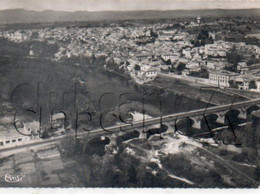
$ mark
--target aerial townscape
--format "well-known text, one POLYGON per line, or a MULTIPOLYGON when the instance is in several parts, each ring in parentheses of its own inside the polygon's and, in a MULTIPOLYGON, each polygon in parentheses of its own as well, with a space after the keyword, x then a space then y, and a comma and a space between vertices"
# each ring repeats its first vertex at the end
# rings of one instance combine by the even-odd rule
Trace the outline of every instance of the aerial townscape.
MULTIPOLYGON (((182 79, 195 80, 205 84, 251 91, 260 92, 259 69, 260 63, 259 54, 260 56, 259 39, 254 42, 254 37, 259 37, 259 34, 250 33, 258 28, 259 21, 245 21, 239 18, 206 22, 206 19, 198 17, 190 21, 170 23, 142 24, 135 24, 124 27, 116 25, 111 25, 104 27, 81 28, 77 27, 64 27, 23 30, 9 30, 1 32, 0 38, 17 43, 27 43, 31 41, 43 42, 56 48, 57 49, 48 55, 52 60, 59 61, 77 57, 90 58, 92 57, 105 59, 104 68, 109 69, 130 75, 135 82, 139 84, 150 82, 159 74, 165 74, 182 79), (245 25, 239 29, 234 26, 239 25, 245 25), (242 39, 238 39, 241 35, 242 39)), ((33 42, 28 51, 25 55, 32 56, 41 56, 41 52, 33 42)))
MULTIPOLYGON (((148 19, 144 16, 150 12, 138 12, 136 17, 127 14, 123 20, 113 19, 109 14, 109 19, 89 16, 93 21, 79 17, 81 21, 49 21, 41 22, 9 23, 0 19, 0 80, 1 84, 0 105, 0 186, 51 187, 133 187, 230 188, 258 188, 260 179, 260 162, 258 156, 260 152, 260 61, 260 10, 241 14, 239 10, 226 15, 212 15, 207 11, 199 10, 190 15, 174 16, 161 15, 148 19)), ((22 10, 11 10, 17 14, 22 10)))

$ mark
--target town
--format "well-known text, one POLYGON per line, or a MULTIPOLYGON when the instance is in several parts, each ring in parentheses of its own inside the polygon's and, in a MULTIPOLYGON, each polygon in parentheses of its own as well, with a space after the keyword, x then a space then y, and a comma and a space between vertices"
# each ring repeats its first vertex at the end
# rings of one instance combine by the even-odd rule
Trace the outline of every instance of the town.
MULTIPOLYGON (((55 44, 59 48, 56 52, 51 54, 52 60, 58 61, 78 57, 92 58, 105 58, 104 68, 109 69, 130 75, 135 82, 139 84, 143 84, 151 81, 156 78, 158 74, 166 74, 176 78, 194 81, 208 85, 231 88, 255 92, 260 92, 260 83, 259 79, 260 71, 260 54, 259 41, 254 44, 246 44, 245 42, 231 41, 226 41, 229 30, 216 31, 214 30, 210 31, 206 28, 211 29, 220 24, 224 26, 232 26, 238 22, 223 21, 203 23, 203 19, 199 16, 189 22, 183 22, 172 24, 159 24, 154 25, 146 24, 145 26, 135 25, 127 27, 117 27, 69 28, 64 27, 40 29, 9 31, 2 31, 0 37, 17 43, 34 41, 45 42, 50 45, 55 44), (200 30, 198 33, 194 33, 195 29, 200 30)), ((32 44, 29 51, 28 55, 33 57, 41 54, 37 47, 32 44)), ((245 38, 252 38, 252 34, 244 34, 245 38)), ((254 21, 254 23, 259 25, 259 21, 254 21)), ((250 27, 248 25, 246 31, 249 31, 250 27)))

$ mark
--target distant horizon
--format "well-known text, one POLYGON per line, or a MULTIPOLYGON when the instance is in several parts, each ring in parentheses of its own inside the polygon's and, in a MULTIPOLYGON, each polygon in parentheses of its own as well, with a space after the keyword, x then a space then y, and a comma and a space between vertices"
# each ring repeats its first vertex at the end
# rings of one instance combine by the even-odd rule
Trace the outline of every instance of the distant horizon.
POLYGON ((74 11, 60 10, 49 9, 43 10, 35 10, 23 8, 13 8, 11 9, 0 9, 0 11, 17 10, 31 11, 38 12, 45 12, 49 11, 58 12, 71 12, 69 13, 78 12, 128 12, 145 11, 181 11, 193 11, 198 10, 196 11, 211 10, 257 10, 259 9, 260 11, 260 8, 206 8, 188 9, 146 9, 128 10, 92 10, 94 11, 88 10, 72 10, 74 11))
POLYGON ((0 7, 1 11, 5 10, 16 9, 22 9, 30 11, 59 11, 72 12, 83 11, 91 12, 114 11, 148 11, 152 10, 161 11, 188 10, 200 10, 223 9, 260 9, 260 0, 72 0, 35 0, 0 0, 0 7))

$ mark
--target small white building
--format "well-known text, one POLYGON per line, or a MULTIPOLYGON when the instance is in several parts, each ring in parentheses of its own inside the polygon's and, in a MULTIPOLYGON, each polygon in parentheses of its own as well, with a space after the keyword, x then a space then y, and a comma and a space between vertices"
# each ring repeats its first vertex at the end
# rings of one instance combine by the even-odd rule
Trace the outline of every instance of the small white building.
POLYGON ((241 74, 245 74, 249 69, 248 65, 244 62, 240 62, 239 64, 238 62, 237 68, 237 72, 238 70, 241 74))
POLYGON ((216 70, 222 70, 225 66, 225 64, 221 62, 213 61, 207 61, 206 65, 207 69, 216 70))
POLYGON ((52 129, 59 130, 64 130, 65 124, 65 120, 66 118, 64 113, 55 113, 51 115, 51 125, 52 129))
POLYGON ((164 61, 171 60, 171 62, 173 62, 178 61, 178 60, 180 56, 179 54, 174 53, 172 54, 165 54, 161 55, 161 56, 164 61))
POLYGON ((257 87, 256 90, 258 92, 260 92, 260 80, 258 80, 255 82, 257 87))
POLYGON ((39 122, 33 121, 31 122, 25 122, 27 123, 20 122, 16 122, 16 128, 18 129, 9 129, 1 130, 0 133, 0 147, 3 146, 5 146, 10 147, 19 145, 29 141, 33 139, 38 138, 40 126, 39 127, 39 122))
POLYGON ((153 80, 157 77, 158 73, 157 69, 152 67, 151 66, 142 64, 140 70, 139 72, 139 70, 135 70, 135 72, 136 73, 132 74, 132 76, 137 83, 141 84, 146 83, 153 80))

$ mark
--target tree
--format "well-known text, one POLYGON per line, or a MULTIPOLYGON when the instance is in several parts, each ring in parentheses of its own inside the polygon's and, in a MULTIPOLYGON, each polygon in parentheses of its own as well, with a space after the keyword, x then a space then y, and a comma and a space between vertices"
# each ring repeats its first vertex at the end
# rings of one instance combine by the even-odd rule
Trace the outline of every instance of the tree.
POLYGON ((68 137, 63 138, 60 144, 60 149, 62 154, 64 154, 64 156, 70 157, 74 156, 79 155, 82 153, 83 147, 79 140, 74 138, 75 137, 70 136, 66 136, 68 137))
POLYGON ((203 78, 209 78, 209 74, 207 70, 205 69, 200 70, 202 71, 196 72, 191 72, 190 75, 191 76, 203 78))
POLYGON ((140 71, 141 69, 140 65, 137 65, 137 63, 134 67, 134 68, 136 71, 140 71))
POLYGON ((156 33, 151 29, 150 33, 151 31, 151 36, 155 38, 158 38, 158 34, 156 33))
POLYGON ((241 63, 242 57, 238 52, 239 51, 237 51, 235 46, 233 46, 230 52, 227 53, 227 62, 234 64, 234 66, 238 66, 237 65, 240 61, 241 63))
POLYGON ((180 62, 178 66, 177 67, 177 71, 182 71, 186 68, 186 64, 180 62))
POLYGON ((37 32, 32 32, 31 37, 32 39, 36 39, 39 38, 39 33, 37 32))
POLYGON ((205 40, 209 39, 209 32, 207 30, 203 29, 202 29, 198 35, 197 39, 200 40, 205 40))
POLYGON ((260 60, 255 57, 255 55, 251 55, 251 57, 247 62, 248 67, 249 66, 260 62, 260 60))
POLYGON ((250 81, 249 85, 249 89, 257 89, 257 86, 254 80, 253 80, 251 81, 250 81))
POLYGON ((231 88, 239 89, 238 88, 238 86, 235 81, 231 80, 229 80, 229 84, 231 88))
POLYGON ((167 65, 171 65, 171 60, 169 58, 166 62, 167 65))

